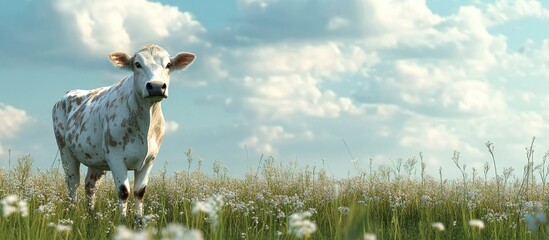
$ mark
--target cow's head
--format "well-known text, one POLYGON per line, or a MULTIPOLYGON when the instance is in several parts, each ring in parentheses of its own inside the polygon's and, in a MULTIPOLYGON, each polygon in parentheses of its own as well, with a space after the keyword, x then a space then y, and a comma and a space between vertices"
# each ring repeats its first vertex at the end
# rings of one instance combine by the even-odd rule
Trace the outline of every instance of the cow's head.
POLYGON ((169 54, 165 49, 153 44, 143 46, 133 57, 123 52, 114 52, 109 54, 110 59, 116 67, 127 69, 133 71, 133 75, 134 87, 138 94, 144 98, 153 102, 157 102, 168 97, 168 90, 170 79, 169 74, 175 71, 183 69, 193 62, 195 55, 191 53, 179 53, 171 59, 169 54))

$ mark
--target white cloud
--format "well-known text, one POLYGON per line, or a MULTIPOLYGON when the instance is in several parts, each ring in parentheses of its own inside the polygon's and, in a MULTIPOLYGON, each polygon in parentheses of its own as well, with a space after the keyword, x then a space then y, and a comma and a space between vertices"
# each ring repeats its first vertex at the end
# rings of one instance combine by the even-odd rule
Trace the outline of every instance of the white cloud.
POLYGON ((285 75, 262 78, 253 78, 249 77, 244 79, 243 87, 248 94, 242 98, 243 105, 261 119, 289 119, 301 115, 317 117, 327 117, 331 118, 340 116, 343 113, 356 114, 360 112, 360 108, 353 104, 352 100, 346 97, 339 97, 333 92, 328 90, 322 91, 319 87, 319 81, 313 77, 307 76, 292 75, 284 76, 285 75))
POLYGON ((329 30, 337 30, 348 26, 349 25, 349 21, 347 19, 340 17, 335 16, 330 19, 326 27, 329 30))
MULTIPOLYGON (((254 42, 259 40, 268 42, 284 40, 298 40, 323 38, 334 39, 344 39, 350 37, 386 37, 397 32, 403 33, 416 31, 436 23, 440 17, 432 13, 423 0, 390 0, 386 1, 364 0, 350 0, 342 1, 332 0, 316 1, 312 0, 296 1, 287 0, 269 1, 267 7, 258 7, 258 3, 267 1, 251 1, 245 0, 239 2, 244 15, 243 20, 235 35, 244 36, 243 39, 254 42)), ((393 36, 389 36, 394 41, 393 36)))
POLYGON ((446 108, 452 108, 464 113, 483 114, 490 114, 502 110, 506 107, 505 101, 501 92, 491 89, 492 87, 485 82, 470 80, 464 80, 451 85, 445 90, 441 97, 442 105, 446 108))
POLYGON ((173 121, 166 121, 165 124, 165 129, 167 134, 173 133, 177 131, 179 128, 179 124, 177 122, 173 121))
POLYGON ((452 64, 443 62, 427 63, 416 61, 395 61, 386 72, 387 76, 379 74, 373 79, 365 83, 363 89, 357 93, 356 97, 364 102, 374 103, 378 102, 395 104, 400 106, 425 115, 453 117, 458 116, 467 116, 491 114, 506 109, 506 100, 500 90, 496 89, 486 80, 474 80, 470 78, 476 74, 470 72, 464 67, 455 67, 460 63, 452 64))
POLYGON ((2 146, 2 145, 7 139, 11 139, 15 137, 21 131, 23 127, 31 121, 30 116, 23 110, 15 108, 9 105, 5 105, 2 103, 0 103, 0 126, 2 126, 0 129, 0 155, 4 155, 5 151, 2 146))
POLYGON ((543 6, 541 1, 537 0, 497 0, 492 3, 486 4, 483 6, 486 10, 485 17, 490 25, 496 25, 504 23, 510 21, 526 17, 549 18, 549 10, 543 6))
POLYGON ((269 6, 269 2, 275 1, 277 0, 239 0, 239 2, 245 6, 250 7, 254 7, 258 6, 261 8, 265 8, 269 6))
POLYGON ((102 0, 84 1, 56 0, 54 7, 62 17, 63 26, 71 34, 76 34, 76 39, 91 53, 105 53, 114 50, 133 51, 145 43, 164 41, 168 38, 177 38, 178 44, 191 44, 199 41, 198 35, 206 31, 201 25, 189 12, 181 12, 178 8, 144 0, 100 1, 102 0))
POLYGON ((241 147, 248 147, 254 149, 257 153, 264 154, 273 154, 277 152, 274 146, 277 143, 294 138, 294 134, 286 132, 282 126, 268 126, 262 125, 257 127, 253 130, 252 135, 242 141, 240 144, 241 147))
POLYGON ((238 71, 244 71, 246 75, 258 75, 262 76, 288 74, 305 73, 319 77, 333 77, 337 74, 357 72, 366 69, 370 66, 376 64, 379 60, 377 55, 362 48, 356 45, 331 42, 326 42, 318 44, 282 44, 264 45, 253 48, 234 49, 229 53, 232 61, 234 59, 236 69, 232 74, 238 74, 238 71))
POLYGON ((400 140, 399 144, 407 148, 421 146, 422 148, 431 150, 436 149, 445 149, 449 150, 462 148, 464 145, 457 135, 455 130, 443 124, 428 124, 424 122, 415 123, 411 121, 409 126, 405 126, 403 130, 403 136, 400 140))

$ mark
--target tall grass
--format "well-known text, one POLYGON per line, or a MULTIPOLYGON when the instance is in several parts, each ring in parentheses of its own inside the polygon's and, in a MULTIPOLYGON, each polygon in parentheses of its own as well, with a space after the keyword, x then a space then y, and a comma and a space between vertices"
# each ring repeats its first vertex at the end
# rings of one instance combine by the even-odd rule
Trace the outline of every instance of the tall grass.
MULTIPOLYGON (((60 165, 44 171, 32 171, 32 159, 28 155, 18 159, 16 165, 9 169, 0 169, 0 198, 18 197, 13 208, 5 201, 1 201, 4 216, 0 218, 0 239, 125 239, 135 237, 154 239, 268 239, 522 239, 543 239, 548 237, 546 180, 548 175, 547 154, 538 165, 534 165, 533 142, 528 149, 524 178, 512 178, 513 169, 505 168, 500 176, 496 168, 496 152, 492 143, 486 143, 493 163, 486 162, 483 177, 473 170, 469 171, 457 151, 451 157, 461 174, 461 179, 453 180, 444 179, 441 167, 437 179, 425 173, 424 154, 404 160, 397 160, 389 165, 381 165, 375 170, 371 163, 366 171, 355 162, 355 176, 337 179, 330 176, 324 166, 301 166, 296 162, 284 163, 272 157, 262 158, 258 166, 251 169, 243 177, 228 177, 226 167, 219 161, 212 166, 214 174, 209 176, 202 169, 202 160, 195 161, 192 150, 186 151, 187 169, 167 173, 167 167, 151 178, 145 198, 145 227, 139 230, 132 217, 121 219, 110 174, 97 192, 96 213, 91 216, 87 211, 83 186, 79 189, 77 202, 69 201, 60 165), (5 209, 28 208, 28 216, 16 211, 7 213, 5 209), (496 176, 487 176, 491 166, 496 176), (538 171, 539 179, 533 172, 538 171)), ((128 213, 132 213, 134 206, 130 197, 128 213)))

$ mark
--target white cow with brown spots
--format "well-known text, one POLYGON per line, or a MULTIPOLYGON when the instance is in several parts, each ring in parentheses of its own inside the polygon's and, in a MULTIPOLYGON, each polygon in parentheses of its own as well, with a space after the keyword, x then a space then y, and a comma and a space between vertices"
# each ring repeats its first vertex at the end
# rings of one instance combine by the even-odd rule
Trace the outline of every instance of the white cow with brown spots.
POLYGON ((123 79, 112 86, 88 90, 71 90, 53 107, 53 119, 54 131, 66 177, 70 197, 75 200, 77 189, 80 183, 80 163, 88 167, 85 186, 89 210, 93 210, 96 190, 106 170, 112 171, 122 216, 126 216, 127 201, 130 189, 127 170, 133 170, 135 178, 134 191, 137 218, 141 219, 143 212, 143 199, 150 172, 164 136, 165 124, 160 102, 168 96, 171 73, 185 68, 195 60, 195 55, 191 53, 179 53, 172 58, 164 48, 151 44, 144 46, 132 56, 121 52, 114 52, 109 55, 110 59, 116 67, 132 71, 133 74, 123 79))

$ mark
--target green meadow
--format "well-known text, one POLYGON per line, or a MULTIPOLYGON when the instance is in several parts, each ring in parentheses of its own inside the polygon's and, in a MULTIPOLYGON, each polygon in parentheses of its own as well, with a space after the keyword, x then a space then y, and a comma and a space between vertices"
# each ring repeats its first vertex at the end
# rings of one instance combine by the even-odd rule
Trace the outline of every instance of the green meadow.
POLYGON ((219 161, 210 166, 202 166, 202 160, 190 150, 180 160, 188 163, 187 169, 172 171, 164 170, 152 175, 145 197, 144 226, 138 227, 133 218, 133 198, 129 199, 128 218, 121 219, 110 173, 98 190, 95 213, 88 213, 83 184, 81 184, 76 202, 69 201, 61 165, 45 170, 35 169, 30 155, 13 160, 8 169, 0 168, 0 193, 2 213, 0 217, 0 239, 547 239, 549 230, 547 211, 549 163, 547 153, 540 159, 533 159, 533 143, 527 150, 524 169, 503 168, 497 165, 493 144, 487 143, 487 152, 492 156, 482 169, 469 168, 457 151, 448 155, 462 175, 460 179, 446 179, 442 168, 436 176, 425 174, 426 164, 422 153, 407 159, 397 159, 384 165, 362 167, 355 161, 348 178, 333 178, 324 166, 302 166, 295 162, 284 162, 271 157, 262 158, 241 177, 228 176, 226 167, 219 161), (204 171, 211 167, 213 171, 204 171))

